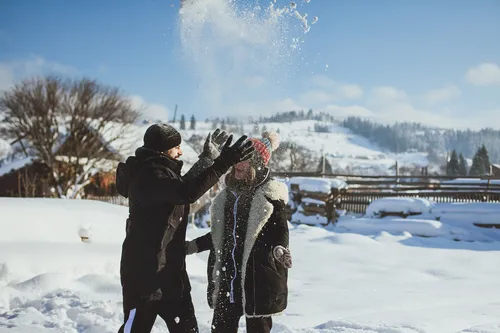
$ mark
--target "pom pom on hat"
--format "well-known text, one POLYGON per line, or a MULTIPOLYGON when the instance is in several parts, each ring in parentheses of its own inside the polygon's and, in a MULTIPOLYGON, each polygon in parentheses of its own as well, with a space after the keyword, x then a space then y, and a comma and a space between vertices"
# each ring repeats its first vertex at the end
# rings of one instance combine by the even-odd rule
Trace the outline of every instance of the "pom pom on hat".
POLYGON ((258 153, 265 167, 267 165, 271 157, 272 152, 276 150, 279 146, 281 139, 278 133, 272 131, 262 133, 262 138, 258 139, 259 138, 251 138, 250 140, 253 142, 256 153, 258 153))
POLYGON ((270 147, 271 152, 276 150, 279 146, 281 141, 281 138, 277 132, 272 131, 270 132, 264 132, 262 133, 262 137, 263 139, 267 139, 269 141, 270 147))

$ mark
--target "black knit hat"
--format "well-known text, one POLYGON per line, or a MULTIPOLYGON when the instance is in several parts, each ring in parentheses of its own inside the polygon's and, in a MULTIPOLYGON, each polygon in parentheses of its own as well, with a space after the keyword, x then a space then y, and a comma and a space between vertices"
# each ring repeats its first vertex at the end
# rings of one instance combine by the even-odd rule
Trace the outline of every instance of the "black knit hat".
POLYGON ((166 124, 152 124, 146 131, 144 135, 144 147, 155 150, 160 152, 164 152, 181 144, 182 139, 180 134, 173 126, 166 124))

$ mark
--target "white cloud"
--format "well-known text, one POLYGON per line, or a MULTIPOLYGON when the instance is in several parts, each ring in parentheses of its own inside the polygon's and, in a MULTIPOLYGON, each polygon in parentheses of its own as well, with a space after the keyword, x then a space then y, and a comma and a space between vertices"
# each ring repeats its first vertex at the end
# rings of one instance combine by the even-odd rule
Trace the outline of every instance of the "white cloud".
MULTIPOLYGON (((419 107, 417 103, 421 98, 416 98, 405 91, 391 86, 376 86, 368 91, 366 103, 362 104, 342 105, 331 103, 332 97, 321 89, 308 91, 299 96, 297 101, 293 99, 286 99, 286 106, 275 111, 280 112, 288 110, 307 110, 311 105, 303 102, 307 99, 316 101, 319 106, 312 108, 318 111, 327 112, 339 119, 349 116, 357 116, 388 124, 398 121, 416 122, 438 127, 451 128, 471 128, 478 129, 486 126, 491 123, 500 123, 500 112, 493 110, 478 111, 474 116, 465 117, 455 109, 443 106, 428 108, 419 107)), ((424 95, 429 102, 446 101, 459 95, 460 91, 455 86, 448 86, 444 88, 430 91, 424 95)), ((326 87, 330 86, 332 82, 323 77, 316 77, 314 82, 319 86, 326 87)), ((283 103, 277 103, 276 106, 284 106, 283 103)))
POLYGON ((135 95, 130 96, 133 107, 139 109, 142 115, 142 119, 148 119, 154 122, 158 121, 168 122, 169 110, 162 105, 161 104, 151 103, 146 102, 141 96, 135 95))
POLYGON ((313 107, 327 103, 331 102, 335 99, 333 94, 328 92, 324 90, 317 89, 315 90, 309 90, 299 95, 299 100, 304 104, 309 105, 313 107))
POLYGON ((382 121, 389 123, 400 121, 417 122, 437 126, 449 126, 454 121, 461 120, 456 118, 451 121, 448 119, 449 113, 442 110, 433 110, 418 108, 412 103, 412 99, 404 90, 389 86, 378 86, 371 89, 366 106, 382 121))
POLYGON ((346 84, 344 85, 339 85, 338 90, 339 96, 343 99, 355 99, 359 98, 363 96, 363 90, 360 86, 353 84, 346 84))
POLYGON ((13 60, 4 62, 0 62, 0 90, 10 89, 16 80, 22 79, 33 76, 49 73, 55 74, 72 75, 79 73, 76 68, 58 63, 45 60, 43 57, 37 56, 33 56, 26 59, 20 60, 13 60))
POLYGON ((431 90, 427 92, 423 95, 423 100, 425 103, 432 104, 448 101, 458 97, 461 95, 461 90, 454 85, 448 85, 448 86, 438 89, 431 90))
POLYGON ((339 118, 344 118, 350 116, 356 116, 364 118, 373 118, 376 116, 373 111, 362 106, 356 105, 346 106, 342 106, 331 104, 326 106, 321 110, 328 112, 333 116, 339 118))
POLYGON ((494 63, 483 63, 469 69, 466 74, 466 79, 474 85, 483 86, 496 84, 500 84, 500 66, 494 63))
POLYGON ((319 88, 328 89, 335 87, 336 83, 335 81, 328 77, 324 75, 315 75, 310 78, 310 84, 319 88))
POLYGON ((405 91, 389 86, 375 86, 371 91, 368 97, 368 104, 375 105, 375 106, 380 105, 384 105, 388 103, 406 103, 410 101, 405 91))
POLYGON ((308 84, 310 89, 299 95, 299 101, 303 104, 309 105, 313 107, 326 103, 329 103, 334 101, 349 100, 357 99, 363 96, 364 93, 362 88, 355 84, 346 84, 338 82, 324 75, 315 75, 309 79, 308 84))

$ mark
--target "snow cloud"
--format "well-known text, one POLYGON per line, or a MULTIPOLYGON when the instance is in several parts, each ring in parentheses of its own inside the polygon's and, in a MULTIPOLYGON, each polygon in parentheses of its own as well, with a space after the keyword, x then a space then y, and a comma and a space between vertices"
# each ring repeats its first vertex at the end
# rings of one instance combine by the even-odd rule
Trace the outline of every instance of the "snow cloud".
POLYGON ((485 86, 489 85, 500 84, 500 65, 493 63, 483 63, 469 69, 466 74, 466 79, 471 83, 478 86, 485 86))
POLYGON ((277 4, 271 1, 268 5, 256 6, 252 2, 219 0, 191 1, 180 10, 179 25, 182 52, 186 67, 196 78, 200 93, 200 106, 210 114, 242 114, 240 110, 252 109, 254 115, 256 110, 272 106, 280 88, 284 77, 294 69, 294 61, 299 54, 300 43, 304 35, 305 8, 291 9, 289 4, 277 4), (256 109, 252 106, 259 103, 260 107, 256 109))
POLYGON ((457 86, 453 85, 449 85, 442 88, 431 90, 425 93, 423 97, 423 101, 428 104, 434 104, 451 100, 460 96, 462 92, 457 86))

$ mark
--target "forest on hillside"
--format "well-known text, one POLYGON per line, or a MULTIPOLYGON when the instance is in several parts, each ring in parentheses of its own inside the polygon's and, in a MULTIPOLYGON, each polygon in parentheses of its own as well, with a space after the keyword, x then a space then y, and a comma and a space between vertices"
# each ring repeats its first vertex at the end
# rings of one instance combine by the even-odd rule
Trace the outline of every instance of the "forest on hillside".
POLYGON ((414 150, 429 153, 430 162, 439 164, 443 163, 443 156, 454 150, 467 158, 472 159, 480 147, 484 145, 488 151, 491 163, 500 163, 500 130, 486 128, 479 131, 448 129, 427 126, 419 123, 399 122, 390 125, 386 125, 354 116, 348 117, 341 121, 329 113, 309 111, 290 111, 276 114, 269 117, 261 117, 255 120, 255 123, 282 122, 305 120, 315 120, 319 122, 313 129, 318 132, 324 132, 329 130, 328 122, 332 122, 349 129, 355 134, 365 137, 371 141, 392 152, 399 153, 414 150))
POLYGON ((479 148, 484 145, 488 151, 491 162, 496 163, 500 163, 500 130, 488 129, 483 129, 478 131, 434 128, 417 123, 409 123, 405 122, 388 125, 384 125, 357 117, 348 117, 341 122, 341 125, 349 129, 354 133, 363 136, 376 143, 380 146, 394 152, 404 152, 414 149, 419 151, 428 152, 430 158, 438 158, 439 153, 446 152, 455 151, 462 154, 466 158, 472 159, 479 148))

